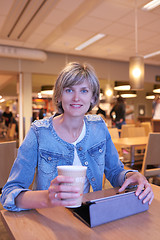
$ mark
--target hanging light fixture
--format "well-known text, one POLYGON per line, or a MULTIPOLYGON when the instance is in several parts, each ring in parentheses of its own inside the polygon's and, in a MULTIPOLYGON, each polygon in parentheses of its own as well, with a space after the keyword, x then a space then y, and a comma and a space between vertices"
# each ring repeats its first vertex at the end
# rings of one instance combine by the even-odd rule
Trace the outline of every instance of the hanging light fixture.
POLYGON ((130 90, 131 87, 130 86, 128 82, 125 82, 115 81, 115 85, 114 90, 120 91, 123 90, 121 91, 126 91, 130 90))
POLYGON ((153 92, 156 93, 160 93, 160 85, 155 84, 154 87, 153 92))
POLYGON ((143 90, 144 86, 144 59, 143 57, 138 55, 138 41, 137 34, 138 36, 138 31, 137 26, 138 28, 137 21, 137 0, 135 0, 135 44, 136 56, 130 57, 129 71, 130 85, 132 90, 143 90))
POLYGON ((152 92, 147 92, 146 95, 146 99, 151 100, 155 99, 155 94, 152 92))
POLYGON ((42 86, 41 89, 41 94, 49 95, 53 95, 53 85, 44 85, 46 86, 42 86))
POLYGON ((132 98, 137 97, 136 91, 131 90, 129 91, 122 91, 118 92, 117 97, 122 96, 120 97, 127 98, 132 98))

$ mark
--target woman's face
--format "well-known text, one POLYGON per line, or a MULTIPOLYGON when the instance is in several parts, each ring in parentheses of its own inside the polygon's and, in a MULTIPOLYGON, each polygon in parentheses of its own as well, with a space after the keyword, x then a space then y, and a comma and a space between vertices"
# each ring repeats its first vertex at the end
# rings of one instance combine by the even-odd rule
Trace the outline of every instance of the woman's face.
POLYGON ((92 95, 93 95, 92 91, 88 82, 86 79, 83 83, 69 87, 63 89, 61 100, 62 101, 62 105, 64 112, 64 114, 68 114, 68 115, 77 117, 80 116, 84 116, 85 114, 88 110, 92 101, 93 104, 93 99, 92 95))

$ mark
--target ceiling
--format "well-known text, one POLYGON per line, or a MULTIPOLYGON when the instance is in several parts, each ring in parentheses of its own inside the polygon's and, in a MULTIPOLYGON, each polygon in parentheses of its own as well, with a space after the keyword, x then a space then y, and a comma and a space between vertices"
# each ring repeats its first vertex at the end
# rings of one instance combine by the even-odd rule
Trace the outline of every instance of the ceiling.
MULTIPOLYGON (((49 52, 53 52, 100 58, 124 61, 129 61, 129 56, 134 56, 136 52, 135 45, 135 0, 34 0, 0 0, 0 45, 11 46, 43 50, 49 52), (98 33, 102 33, 107 35, 100 40, 87 47, 81 51, 76 51, 75 48, 82 43, 98 33)), ((138 32, 137 36, 138 40, 138 54, 144 56, 153 52, 160 50, 160 6, 151 11, 145 11, 140 8, 150 0, 137 0, 138 32)), ((154 57, 145 59, 145 64, 160 65, 160 55, 154 57)), ((5 85, 12 77, 9 73, 7 80, 7 75, 4 76, 3 81, 5 85)), ((3 72, 0 77, 2 78, 3 72)))

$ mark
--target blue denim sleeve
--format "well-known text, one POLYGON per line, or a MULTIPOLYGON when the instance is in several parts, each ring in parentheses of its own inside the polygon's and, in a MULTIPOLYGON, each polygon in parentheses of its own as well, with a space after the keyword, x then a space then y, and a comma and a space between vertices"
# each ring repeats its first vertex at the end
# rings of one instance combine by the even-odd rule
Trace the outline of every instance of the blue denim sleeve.
POLYGON ((28 191, 31 184, 33 180, 36 166, 37 166, 37 139, 34 131, 32 126, 23 142, 18 151, 17 157, 13 165, 7 182, 3 188, 1 198, 1 202, 4 208, 11 211, 20 211, 25 209, 23 209, 17 208, 15 204, 15 199, 21 191, 28 191))

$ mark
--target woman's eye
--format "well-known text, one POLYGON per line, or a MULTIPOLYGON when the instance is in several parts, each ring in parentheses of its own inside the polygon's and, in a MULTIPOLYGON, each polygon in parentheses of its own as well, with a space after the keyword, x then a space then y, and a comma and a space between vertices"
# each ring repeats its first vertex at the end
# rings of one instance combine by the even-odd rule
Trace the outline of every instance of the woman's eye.
POLYGON ((71 93, 72 91, 72 89, 67 89, 65 90, 67 93, 71 93))
POLYGON ((83 93, 87 93, 89 91, 85 89, 84 89, 80 91, 83 93))

